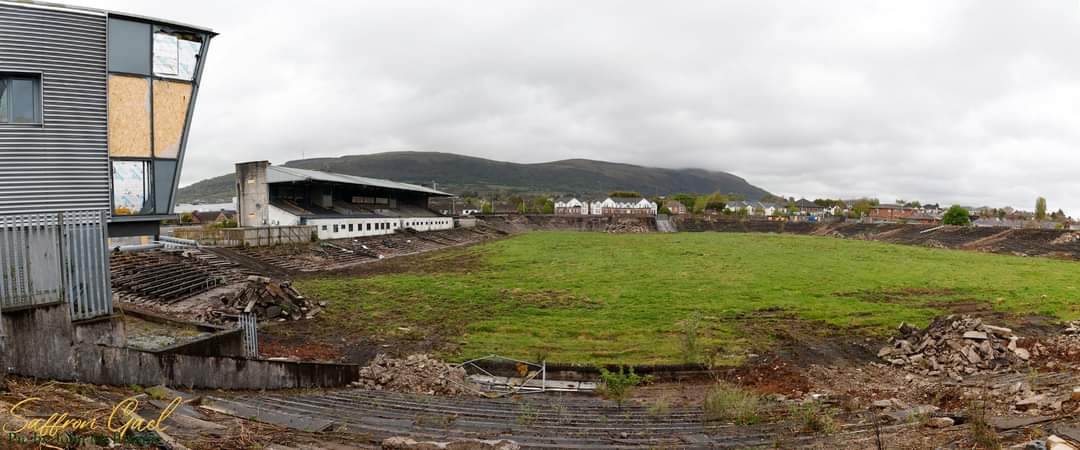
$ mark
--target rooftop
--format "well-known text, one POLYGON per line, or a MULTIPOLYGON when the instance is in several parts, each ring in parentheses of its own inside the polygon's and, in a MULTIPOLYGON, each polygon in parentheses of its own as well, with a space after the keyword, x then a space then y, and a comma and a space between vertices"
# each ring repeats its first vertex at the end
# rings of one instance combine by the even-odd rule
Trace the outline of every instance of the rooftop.
POLYGON ((6 0, 0 0, 0 5, 7 5, 32 8, 59 10, 89 14, 123 18, 139 21, 169 25, 180 28, 186 28, 192 30, 205 32, 214 35, 218 34, 208 27, 199 26, 171 20, 133 14, 104 9, 81 6, 70 5, 36 0, 20 0, 16 1, 6 0))
POLYGON ((418 192, 436 196, 453 196, 453 194, 414 184, 396 182, 389 180, 303 169, 280 166, 268 166, 267 171, 267 183, 277 183, 315 181, 372 186, 390 189, 418 192))

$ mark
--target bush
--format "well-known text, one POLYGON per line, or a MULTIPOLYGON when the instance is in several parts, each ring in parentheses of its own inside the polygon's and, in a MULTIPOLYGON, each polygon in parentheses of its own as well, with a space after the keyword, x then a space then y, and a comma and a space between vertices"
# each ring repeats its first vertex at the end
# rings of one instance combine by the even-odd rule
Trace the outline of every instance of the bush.
POLYGON ((754 393, 724 382, 720 382, 708 391, 703 405, 705 421, 730 421, 742 425, 757 423, 760 419, 761 402, 759 397, 754 393))
POLYGON ((812 401, 799 406, 793 407, 791 413, 792 417, 800 424, 804 432, 831 434, 839 431, 839 426, 834 417, 835 411, 830 408, 825 407, 820 401, 812 401))
POLYGON ((701 319, 700 314, 696 313, 686 319, 680 322, 681 330, 680 342, 681 346, 681 354, 683 362, 689 364, 699 362, 700 356, 700 346, 698 339, 700 332, 701 319))
POLYGON ((969 212, 964 208, 963 208, 958 205, 953 205, 947 210, 942 219, 942 223, 948 225, 958 225, 965 226, 971 223, 969 212))
POLYGON ((614 401, 621 407, 630 396, 636 386, 648 380, 634 373, 633 368, 629 369, 627 374, 620 365, 618 372, 611 372, 602 367, 599 368, 602 384, 598 390, 601 396, 614 401))

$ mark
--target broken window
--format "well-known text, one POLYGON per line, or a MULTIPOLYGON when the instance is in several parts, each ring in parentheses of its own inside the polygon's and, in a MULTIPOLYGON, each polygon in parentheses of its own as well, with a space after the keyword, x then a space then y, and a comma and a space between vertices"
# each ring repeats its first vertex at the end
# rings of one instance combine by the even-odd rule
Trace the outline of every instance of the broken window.
POLYGON ((153 34, 153 71, 155 76, 174 78, 189 81, 193 79, 196 71, 201 44, 197 37, 180 33, 173 33, 160 31, 153 34))
POLYGON ((41 75, 30 75, 0 74, 0 123, 31 124, 41 123, 41 75))
POLYGON ((148 214, 153 212, 152 192, 149 161, 112 161, 113 206, 114 216, 148 214))

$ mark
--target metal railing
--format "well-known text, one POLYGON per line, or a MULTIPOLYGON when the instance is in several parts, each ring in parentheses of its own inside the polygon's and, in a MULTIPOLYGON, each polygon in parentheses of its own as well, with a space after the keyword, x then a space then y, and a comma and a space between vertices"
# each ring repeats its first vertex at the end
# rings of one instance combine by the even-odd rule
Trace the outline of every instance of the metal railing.
POLYGON ((0 216, 0 308, 7 309, 33 306, 58 302, 69 302, 72 321, 112 314, 112 307, 107 244, 106 212, 102 210, 57 212, 0 216))
POLYGON ((255 313, 243 313, 239 316, 238 325, 242 328, 244 353, 246 358, 253 359, 258 359, 259 355, 258 346, 258 340, 257 319, 255 313))

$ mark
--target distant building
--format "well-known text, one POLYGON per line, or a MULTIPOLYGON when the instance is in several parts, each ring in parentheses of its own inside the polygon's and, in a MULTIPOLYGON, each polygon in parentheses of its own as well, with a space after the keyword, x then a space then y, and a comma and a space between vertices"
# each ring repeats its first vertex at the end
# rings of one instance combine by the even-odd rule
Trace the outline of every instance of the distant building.
POLYGON ((603 215, 650 215, 655 216, 658 208, 657 204, 642 197, 609 197, 601 203, 601 211, 603 215))
POLYGON ((564 215, 589 215, 589 205, 574 197, 562 197, 554 201, 554 208, 555 214, 564 215))
POLYGON ((825 212, 825 207, 804 198, 794 202, 799 215, 816 216, 823 215, 825 212))
POLYGON ((897 204, 880 204, 871 206, 869 216, 873 221, 896 221, 909 219, 918 211, 917 209, 897 204))
POLYGON ((422 186, 380 179, 270 165, 266 160, 236 164, 236 178, 239 202, 239 225, 245 227, 304 225, 316 225, 319 239, 329 239, 388 234, 407 229, 422 231, 452 229, 454 220, 428 209, 428 198, 452 196, 450 194, 422 186))
POLYGON ((609 197, 586 198, 582 199, 575 197, 561 198, 555 201, 555 214, 564 215, 657 215, 658 204, 642 197, 609 197))
POLYGON ((669 210, 671 214, 676 215, 683 215, 689 213, 688 209, 685 204, 679 201, 673 200, 665 200, 662 205, 665 208, 669 210))

